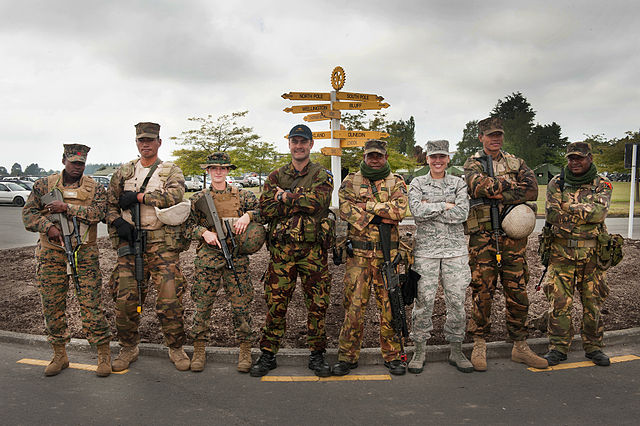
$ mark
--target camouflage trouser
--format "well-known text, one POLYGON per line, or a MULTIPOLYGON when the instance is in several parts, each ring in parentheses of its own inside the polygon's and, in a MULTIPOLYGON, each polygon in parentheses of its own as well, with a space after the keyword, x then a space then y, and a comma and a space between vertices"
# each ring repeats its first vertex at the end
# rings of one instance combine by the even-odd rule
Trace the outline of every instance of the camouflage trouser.
MULTIPOLYGON (((183 345, 185 340, 185 335, 183 323, 183 308, 181 300, 185 285, 185 281, 179 267, 179 252, 166 249, 165 243, 152 243, 147 245, 144 257, 144 272, 149 281, 154 283, 158 292, 155 309, 164 335, 165 344, 170 347, 179 347, 183 345)), ((126 346, 137 345, 140 341, 139 330, 140 315, 136 310, 138 302, 138 292, 135 278, 134 259, 133 255, 118 257, 118 273, 116 311, 116 324, 118 336, 121 345, 126 346)), ((146 293, 146 286, 142 292, 146 293)))
POLYGON ((338 360, 352 363, 358 361, 363 337, 364 319, 372 285, 374 290, 377 303, 380 313, 380 346, 383 358, 388 362, 399 358, 401 347, 399 342, 391 325, 392 316, 388 293, 384 286, 383 278, 381 274, 383 258, 367 258, 359 256, 347 257, 346 269, 344 280, 344 300, 345 318, 340 332, 338 360))
MULTIPOLYGON (((75 291, 75 287, 71 279, 67 274, 67 260, 66 255, 63 251, 50 248, 42 248, 39 244, 36 250, 37 268, 37 282, 41 298, 48 340, 52 344, 67 344, 70 340, 70 335, 67 328, 66 313, 66 303, 69 286, 75 291)), ((111 341, 111 331, 105 317, 101 301, 102 280, 99 264, 99 253, 96 245, 82 245, 78 253, 77 260, 77 268, 80 291, 76 296, 79 302, 82 322, 82 329, 91 345, 100 345, 111 341)))
POLYGON ((412 324, 411 339, 415 342, 425 342, 430 338, 433 328, 432 315, 438 284, 441 277, 446 307, 446 322, 444 326, 445 339, 449 342, 460 342, 464 340, 466 318, 464 305, 465 301, 465 293, 471 278, 468 255, 448 258, 433 258, 421 257, 417 252, 413 267, 421 276, 418 285, 418 292, 412 311, 412 324))
POLYGON ((529 279, 528 267, 525 259, 527 239, 516 240, 503 236, 499 238, 500 247, 502 255, 502 267, 498 270, 495 257, 496 251, 494 241, 491 234, 487 232, 471 234, 469 243, 470 255, 469 263, 472 274, 472 315, 468 325, 468 331, 472 336, 486 337, 490 334, 491 322, 490 318, 492 301, 499 277, 504 291, 506 308, 506 325, 510 339, 514 341, 526 340, 528 334, 526 325, 529 303, 526 287, 529 279))
POLYGON ((288 304, 294 292, 298 274, 300 277, 304 293, 305 304, 308 312, 307 325, 307 342, 310 350, 324 350, 326 346, 325 321, 326 311, 329 304, 330 287, 331 283, 327 263, 327 252, 318 245, 300 243, 287 245, 274 245, 269 247, 271 258, 264 279, 265 298, 268 311, 266 317, 266 323, 262 330, 263 334, 260 343, 261 348, 277 354, 280 341, 286 331, 286 313, 288 304))
POLYGON ((251 306, 253 299, 253 288, 249 271, 249 261, 247 255, 234 259, 234 265, 236 269, 239 282, 237 283, 233 271, 224 266, 218 269, 196 266, 195 281, 191 289, 191 297, 195 305, 195 309, 192 326, 189 335, 194 340, 209 340, 209 321, 216 294, 222 283, 232 310, 232 315, 236 338, 242 342, 251 342, 253 338, 251 323, 251 306))
POLYGON ((604 326, 601 316, 601 308, 609 292, 605 279, 605 272, 599 269, 596 264, 595 254, 581 260, 572 260, 559 256, 552 250, 545 288, 545 293, 549 302, 549 315, 548 332, 550 345, 549 349, 555 349, 563 353, 567 354, 572 338, 571 317, 574 292, 574 288, 578 288, 583 308, 583 315, 581 333, 584 351, 588 353, 603 348, 603 340, 604 326))

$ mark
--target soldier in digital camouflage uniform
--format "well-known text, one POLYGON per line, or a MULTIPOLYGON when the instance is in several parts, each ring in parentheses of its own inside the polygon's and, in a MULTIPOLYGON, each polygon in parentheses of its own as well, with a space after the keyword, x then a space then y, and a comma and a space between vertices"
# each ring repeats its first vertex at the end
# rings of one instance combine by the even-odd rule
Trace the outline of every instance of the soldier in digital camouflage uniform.
POLYGON ((346 271, 344 277, 344 298, 345 318, 340 332, 338 362, 333 368, 333 375, 344 375, 357 366, 363 337, 364 319, 372 286, 380 313, 380 346, 385 365, 392 374, 401 375, 406 373, 406 363, 400 360, 401 345, 391 325, 392 317, 388 293, 384 285, 382 270, 384 260, 378 225, 384 223, 393 225, 391 232, 391 247, 390 258, 394 259, 397 253, 399 238, 398 225, 406 213, 408 201, 406 185, 401 175, 392 174, 387 159, 386 142, 378 140, 368 140, 365 145, 363 160, 360 165, 360 171, 349 174, 342 183, 339 193, 340 205, 340 218, 348 222, 348 237, 352 243, 354 256, 347 258, 346 271))
POLYGON ((285 332, 287 307, 295 288, 297 277, 300 276, 308 313, 307 326, 307 340, 311 353, 308 365, 318 376, 325 377, 331 375, 331 369, 323 357, 326 347, 325 318, 328 305, 331 282, 327 264, 329 225, 328 214, 333 185, 332 175, 320 165, 310 161, 309 156, 313 143, 312 131, 306 125, 297 125, 292 128, 288 136, 292 162, 272 172, 265 181, 264 190, 260 198, 260 207, 263 220, 269 224, 267 245, 271 258, 264 278, 265 298, 268 310, 260 344, 262 354, 249 373, 255 377, 262 376, 277 367, 275 356, 285 332))
POLYGON ((476 371, 486 371, 486 338, 490 332, 491 305, 499 276, 504 291, 506 308, 506 322, 509 338, 513 340, 512 360, 538 368, 547 368, 547 361, 533 353, 526 343, 528 334, 526 324, 529 302, 526 288, 529 276, 526 260, 527 238, 515 240, 501 233, 498 237, 498 242, 502 255, 501 267, 497 265, 495 239, 492 230, 489 199, 498 200, 500 213, 508 204, 518 204, 537 200, 538 188, 535 175, 523 160, 501 150, 504 134, 501 118, 491 117, 479 122, 479 139, 483 144, 483 149, 470 157, 464 164, 465 178, 471 199, 471 207, 467 224, 469 235, 470 266, 472 273, 472 314, 467 331, 475 338, 471 361, 476 371), (483 165, 484 155, 492 155, 494 178, 489 177, 483 165))
POLYGON ((217 152, 208 156, 206 164, 201 165, 209 173, 212 182, 211 186, 195 194, 191 199, 191 214, 187 224, 189 238, 198 240, 197 255, 194 263, 196 268, 195 281, 191 289, 191 297, 195 305, 195 309, 190 336, 194 341, 194 353, 191 364, 191 371, 203 371, 206 361, 205 346, 209 336, 209 322, 214 299, 222 283, 231 305, 236 338, 240 341, 240 351, 237 369, 241 372, 248 372, 251 366, 251 344, 253 337, 251 322, 251 306, 253 299, 253 290, 249 270, 249 257, 245 254, 232 253, 236 274, 228 268, 219 241, 219 237, 208 223, 205 214, 196 207, 196 202, 208 192, 212 197, 221 221, 227 219, 234 221, 234 232, 239 235, 245 232, 250 222, 260 221, 258 200, 253 192, 228 185, 225 180, 230 170, 237 167, 231 163, 229 153, 217 152))
POLYGON ((90 344, 97 347, 98 357, 97 376, 108 376, 111 372, 109 344, 111 337, 111 332, 105 317, 101 301, 102 282, 99 261, 99 252, 96 244, 97 224, 105 217, 106 199, 104 188, 91 178, 83 175, 89 146, 77 144, 65 144, 62 161, 64 168, 62 172, 37 180, 22 213, 25 227, 28 231, 39 232, 40 236, 36 249, 37 269, 37 282, 41 297, 48 340, 54 351, 53 359, 44 371, 47 376, 56 375, 70 364, 64 347, 70 340, 66 318, 66 302, 69 285, 68 265, 60 225, 55 223, 53 214, 60 213, 70 221, 72 217, 76 217, 82 242, 78 248, 76 236, 72 238, 73 249, 76 253, 79 291, 76 295, 80 306, 83 330, 90 344), (55 201, 45 204, 41 197, 52 191, 60 191, 63 201, 55 201))
MULTIPOLYGON (((144 255, 144 274, 156 286, 158 293, 155 308, 163 332, 165 344, 169 347, 169 357, 179 371, 189 370, 190 361, 182 347, 185 340, 182 299, 185 281, 179 266, 179 245, 182 235, 173 227, 167 226, 159 220, 154 207, 162 209, 177 205, 183 199, 185 183, 182 171, 173 163, 161 161, 158 157, 158 150, 162 142, 159 136, 160 127, 157 123, 143 122, 136 125, 136 143, 141 158, 123 164, 114 174, 107 191, 107 210, 106 221, 110 226, 110 234, 119 250, 125 249, 134 238, 135 230, 130 210, 136 202, 140 204, 142 230, 146 230, 147 240, 144 255), (146 180, 145 189, 141 190, 146 180)), ((112 363, 113 371, 122 371, 138 358, 140 337, 138 329, 141 315, 137 311, 138 293, 134 267, 134 254, 118 256, 118 274, 116 308, 116 326, 121 347, 119 355, 112 363)))
POLYGON ((597 238, 600 233, 607 232, 604 222, 609 208, 612 190, 612 185, 607 179, 597 174, 597 169, 593 163, 589 144, 582 142, 573 142, 567 148, 568 165, 565 167, 563 183, 561 176, 554 177, 548 184, 546 198, 546 221, 552 225, 553 235, 545 293, 550 304, 548 330, 550 344, 549 351, 545 356, 551 366, 567 359, 567 354, 572 339, 571 314, 575 287, 579 292, 583 309, 583 317, 581 335, 586 356, 596 364, 607 367, 610 363, 609 357, 602 352, 604 327, 601 315, 601 308, 609 292, 605 279, 605 272, 597 266, 597 238))
POLYGON ((446 173, 449 160, 449 144, 447 140, 427 141, 427 159, 430 169, 429 174, 415 178, 411 183, 409 190, 409 206, 416 223, 416 242, 414 268, 421 276, 418 285, 418 291, 412 312, 412 327, 411 338, 415 344, 414 356, 408 366, 409 373, 421 373, 425 362, 426 342, 431 336, 433 328, 432 315, 438 284, 441 278, 446 306, 447 316, 444 328, 445 338, 450 344, 449 362, 463 372, 472 372, 474 368, 461 351, 461 346, 464 339, 466 318, 464 306, 466 290, 471 279, 467 243, 463 227, 468 215, 469 203, 466 184, 463 179, 446 173))

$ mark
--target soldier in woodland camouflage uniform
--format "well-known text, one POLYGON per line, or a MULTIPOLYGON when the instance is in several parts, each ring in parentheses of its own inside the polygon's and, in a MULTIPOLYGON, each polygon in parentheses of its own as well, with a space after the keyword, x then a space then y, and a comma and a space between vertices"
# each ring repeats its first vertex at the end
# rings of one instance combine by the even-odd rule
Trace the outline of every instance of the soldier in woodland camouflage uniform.
POLYGON ((333 368, 333 375, 344 375, 357 366, 362 342, 365 313, 372 285, 380 313, 380 346, 385 365, 392 374, 401 375, 406 373, 406 364, 400 360, 401 346, 391 325, 392 315, 387 291, 384 287, 382 268, 384 261, 378 225, 383 222, 394 225, 391 232, 391 260, 396 256, 399 241, 398 224, 405 215, 407 207, 407 189, 402 176, 391 173, 387 159, 386 142, 377 140, 368 140, 365 145, 363 160, 358 173, 350 173, 342 183, 339 193, 340 203, 340 217, 349 223, 348 238, 352 241, 354 257, 347 257, 346 271, 344 278, 344 297, 345 319, 340 332, 338 362, 333 368))
MULTIPOLYGON (((179 167, 169 162, 162 162, 158 157, 158 150, 162 142, 159 136, 160 126, 155 123, 143 122, 136 125, 136 144, 142 158, 123 164, 114 174, 107 192, 107 212, 106 221, 110 226, 110 235, 119 249, 126 248, 133 239, 135 231, 130 210, 136 202, 140 204, 142 230, 146 230, 147 238, 144 260, 144 274, 156 285, 158 292, 155 308, 163 331, 165 343, 169 348, 169 357, 179 371, 189 370, 190 361, 182 347, 185 340, 182 299, 185 281, 179 267, 179 250, 177 246, 182 239, 176 228, 167 226, 158 219, 154 208, 168 208, 181 202, 184 194, 184 177, 179 167)), ((120 353, 112 365, 114 371, 122 371, 138 358, 140 337, 138 329, 141 314, 137 313, 138 293, 134 267, 134 254, 118 256, 118 279, 116 309, 116 325, 121 348, 120 353)))
POLYGON ((467 229, 470 234, 469 244, 473 297, 472 302, 473 312, 467 329, 474 339, 474 345, 471 361, 476 371, 485 371, 487 367, 486 360, 486 338, 490 332, 491 304, 499 276, 505 294, 506 310, 506 323, 509 336, 514 342, 511 360, 539 368, 546 368, 547 361, 533 353, 526 343, 527 333, 526 322, 529 303, 526 289, 529 277, 528 269, 525 258, 527 239, 515 240, 501 233, 498 237, 498 243, 502 253, 502 266, 498 267, 496 259, 496 243, 491 224, 489 199, 498 200, 500 213, 508 204, 519 204, 537 199, 538 188, 535 175, 523 160, 501 150, 504 134, 501 118, 491 117, 479 122, 479 139, 483 144, 483 149, 470 157, 464 165, 465 177, 471 199, 471 207, 467 224, 467 229), (492 155, 494 178, 489 177, 483 165, 484 155, 492 155))
POLYGON ((605 279, 605 272, 597 266, 597 239, 599 234, 607 232, 604 222, 610 204, 612 185, 608 180, 598 174, 593 162, 589 144, 582 142, 574 142, 567 147, 568 164, 564 171, 564 178, 557 176, 550 181, 547 189, 546 208, 546 221, 552 225, 553 240, 551 247, 548 276, 545 292, 550 304, 548 330, 550 344, 549 351, 545 356, 551 366, 567 359, 567 354, 572 339, 571 316, 574 288, 578 288, 583 308, 583 317, 581 335, 586 356, 596 364, 607 367, 610 363, 609 357, 602 352, 604 327, 601 315, 601 308, 609 292, 605 279))
POLYGON ((327 255, 330 226, 328 215, 333 183, 332 175, 320 165, 309 161, 309 153, 314 144, 311 130, 306 125, 296 125, 289 131, 289 146, 292 158, 290 163, 272 172, 267 178, 260 200, 261 216, 269 225, 267 244, 271 259, 264 277, 265 297, 268 310, 260 344, 262 354, 249 373, 255 377, 263 376, 277 366, 275 356, 285 332, 287 306, 294 292, 298 274, 301 279, 308 314, 307 327, 307 340, 311 353, 308 366, 321 378, 331 375, 330 367, 323 358, 326 346, 325 317, 328 305, 331 282, 327 262, 327 255))
POLYGON ((52 214, 60 213, 69 220, 73 217, 77 218, 82 244, 77 248, 77 238, 72 238, 73 249, 76 253, 79 290, 76 296, 80 305, 83 331, 92 346, 98 346, 98 364, 96 372, 98 376, 108 376, 111 372, 109 344, 112 336, 101 303, 101 293, 102 283, 96 239, 97 235, 97 223, 103 219, 105 214, 106 198, 104 189, 91 178, 83 175, 89 146, 77 144, 65 144, 63 158, 64 170, 59 174, 54 174, 36 181, 27 202, 23 208, 23 220, 26 230, 41 233, 36 249, 37 267, 37 282, 41 297, 48 340, 54 349, 54 357, 44 371, 47 376, 56 375, 70 364, 64 347, 70 340, 66 319, 66 302, 69 285, 68 267, 60 225, 54 223, 52 214), (41 197, 52 191, 61 191, 64 201, 55 201, 45 204, 41 197))
POLYGON ((441 276, 447 312, 447 319, 444 328, 445 336, 451 347, 449 362, 463 372, 473 372, 473 367, 461 351, 461 344, 464 339, 466 318, 464 306, 466 290, 471 278, 466 238, 464 234, 463 224, 468 215, 469 205, 466 183, 463 179, 446 173, 446 169, 449 162, 449 143, 445 140, 427 142, 427 161, 430 167, 429 174, 415 178, 411 183, 409 191, 409 206, 416 223, 416 242, 414 268, 421 276, 418 285, 418 291, 412 313, 412 328, 411 337, 415 344, 414 356, 408 367, 409 373, 421 373, 425 362, 426 341, 430 338, 433 329, 432 314, 438 283, 441 276))
POLYGON ((260 221, 258 200, 253 192, 227 185, 225 180, 230 170, 237 167, 231 163, 229 154, 222 152, 215 152, 207 158, 207 163, 201 166, 210 174, 212 182, 211 187, 195 194, 191 199, 191 214, 187 224, 188 236, 199 241, 196 258, 194 262, 196 268, 195 281, 191 289, 191 296, 196 308, 189 336, 194 340, 194 353, 191 364, 191 371, 203 371, 206 361, 205 346, 209 336, 209 322, 214 299, 222 283, 231 305, 236 338, 241 342, 237 369, 241 372, 248 372, 251 366, 251 344, 253 337, 251 322, 251 306, 253 299, 253 290, 249 270, 249 257, 245 254, 233 254, 233 261, 236 271, 236 275, 227 266, 225 258, 220 246, 219 237, 207 222, 205 214, 196 208, 196 202, 208 192, 212 196, 220 219, 233 218, 235 234, 243 234, 251 221, 260 221))

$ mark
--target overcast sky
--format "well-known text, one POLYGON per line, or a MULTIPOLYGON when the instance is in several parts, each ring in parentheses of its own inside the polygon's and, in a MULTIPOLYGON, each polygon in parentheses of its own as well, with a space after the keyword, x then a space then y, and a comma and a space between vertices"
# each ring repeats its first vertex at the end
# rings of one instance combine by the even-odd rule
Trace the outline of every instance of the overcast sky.
MULTIPOLYGON (((161 123, 161 158, 168 159, 175 145, 169 138, 191 128, 188 117, 224 114, 242 110, 251 111, 241 124, 251 126, 263 140, 275 143, 283 153, 287 148, 283 135, 304 116, 282 112, 283 108, 302 103, 281 99, 280 94, 290 91, 330 91, 330 71, 339 64, 346 70, 345 91, 379 94, 392 106, 384 111, 394 120, 415 117, 417 143, 423 145, 429 139, 447 139, 456 144, 467 121, 485 118, 500 98, 520 90, 537 112, 537 123, 557 122, 570 140, 581 140, 585 134, 603 134, 609 138, 624 136, 625 131, 640 129, 640 27, 637 22, 640 6, 633 1, 537 1, 521 7, 512 1, 252 1, 142 1, 0 0, 0 99, 0 141, 3 152, 0 163, 9 169, 16 160, 24 167, 33 162, 47 169, 59 169, 63 143, 76 142, 91 146, 88 162, 122 162, 136 157, 134 124, 142 120, 161 123)), ((313 131, 329 129, 326 121, 311 124, 313 131)), ((316 150, 329 142, 317 140, 316 150)))

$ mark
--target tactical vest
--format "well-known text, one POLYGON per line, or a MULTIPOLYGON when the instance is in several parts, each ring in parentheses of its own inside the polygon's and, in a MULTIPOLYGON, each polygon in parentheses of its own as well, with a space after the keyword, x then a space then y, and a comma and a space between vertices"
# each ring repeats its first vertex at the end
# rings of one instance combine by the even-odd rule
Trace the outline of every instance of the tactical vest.
MULTIPOLYGON (((67 188, 63 186, 63 178, 62 173, 51 175, 47 177, 47 192, 51 192, 54 188, 58 188, 62 193, 64 202, 71 205, 80 206, 90 206, 93 202, 97 184, 93 179, 87 176, 82 176, 80 180, 80 185, 76 188, 67 188)), ((80 236, 83 244, 95 244, 97 237, 97 223, 90 225, 82 221, 78 221, 80 236)), ((42 247, 60 249, 60 245, 51 243, 46 233, 40 233, 40 240, 42 247)), ((73 229, 73 224, 69 219, 70 228, 73 229)), ((43 210, 41 214, 48 214, 47 210, 43 210)))
MULTIPOLYGON (((474 199, 472 199, 468 218, 465 224, 465 233, 468 234, 484 231, 492 231, 490 212, 491 208, 488 203, 484 203, 474 204, 474 199)), ((508 176, 510 180, 516 182, 521 164, 519 159, 513 155, 503 151, 501 151, 503 158, 501 161, 492 161, 493 166, 494 176, 497 178, 501 176, 508 176)), ((499 210, 501 213, 504 206, 501 202, 499 205, 499 210)), ((478 158, 478 152, 473 156, 476 157, 476 161, 480 161, 478 158)))
POLYGON ((239 194, 239 189, 235 186, 231 186, 231 192, 219 193, 212 191, 212 197, 219 215, 222 219, 235 218, 239 218, 240 216, 241 206, 239 194))
MULTIPOLYGON (((134 160, 122 166, 122 173, 124 180, 124 191, 131 191, 138 192, 144 181, 150 169, 139 166, 139 160, 134 160)), ((154 172, 146 186, 144 193, 150 193, 157 190, 164 192, 165 185, 171 170, 174 164, 170 162, 162 162, 154 172)), ((153 206, 142 204, 140 205, 141 219, 141 225, 144 230, 155 231, 161 229, 164 225, 157 217, 153 206)), ((127 209, 122 212, 122 217, 129 223, 133 224, 131 212, 127 209)))

